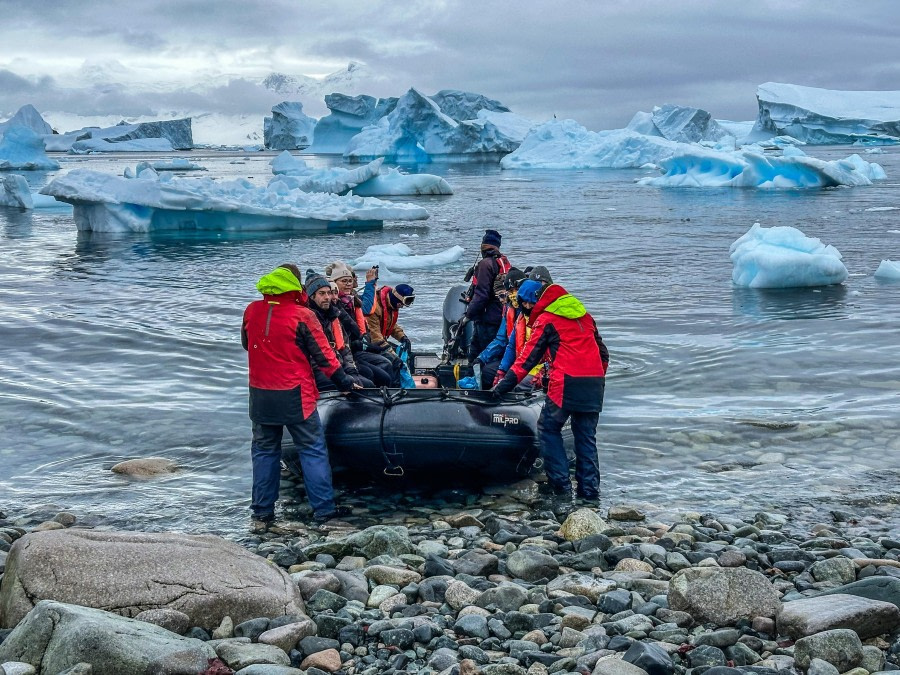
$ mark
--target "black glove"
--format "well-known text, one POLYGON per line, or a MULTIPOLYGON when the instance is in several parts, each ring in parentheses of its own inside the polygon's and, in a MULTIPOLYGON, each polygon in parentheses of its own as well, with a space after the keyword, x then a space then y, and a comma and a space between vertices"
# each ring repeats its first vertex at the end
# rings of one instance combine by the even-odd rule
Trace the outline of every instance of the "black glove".
POLYGON ((496 398, 499 398, 513 390, 517 383, 517 382, 513 374, 509 371, 498 384, 491 389, 491 391, 496 398))
POLYGON ((407 354, 410 355, 412 354, 412 348, 411 343, 408 337, 404 336, 400 341, 400 343, 405 349, 407 354))
POLYGON ((503 398, 504 393, 499 390, 499 385, 489 389, 490 393, 494 399, 498 401, 503 398))

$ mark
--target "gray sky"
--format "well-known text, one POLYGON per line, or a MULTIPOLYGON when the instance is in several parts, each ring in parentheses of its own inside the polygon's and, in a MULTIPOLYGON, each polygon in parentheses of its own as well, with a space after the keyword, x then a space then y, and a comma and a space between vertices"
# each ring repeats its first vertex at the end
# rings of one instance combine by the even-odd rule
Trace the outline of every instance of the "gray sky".
POLYGON ((323 2, 303 0, 154 0, 150 2, 79 0, 0 0, 0 115, 30 102, 41 110, 132 115, 179 109, 258 113, 285 97, 262 91, 257 82, 272 71, 321 76, 344 67, 351 60, 364 62, 373 79, 367 93, 398 96, 414 85, 429 94, 446 87, 474 91, 496 98, 520 114, 537 119, 571 117, 593 130, 625 125, 635 111, 669 102, 706 108, 717 118, 744 120, 756 117, 755 87, 767 81, 856 90, 900 89, 900 3, 896 0, 746 0, 740 3, 727 0, 519 1, 407 0, 403 2, 343 0, 323 2), (126 83, 109 87, 109 77, 126 83))

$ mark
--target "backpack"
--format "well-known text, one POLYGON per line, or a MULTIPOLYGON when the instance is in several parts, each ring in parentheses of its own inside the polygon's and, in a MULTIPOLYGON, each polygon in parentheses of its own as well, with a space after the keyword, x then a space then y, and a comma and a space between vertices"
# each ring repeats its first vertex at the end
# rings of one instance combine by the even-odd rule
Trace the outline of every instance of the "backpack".
POLYGON ((494 299, 499 298, 498 293, 503 290, 508 273, 511 268, 511 265, 505 255, 501 254, 495 258, 498 264, 498 272, 493 283, 492 294, 494 299))

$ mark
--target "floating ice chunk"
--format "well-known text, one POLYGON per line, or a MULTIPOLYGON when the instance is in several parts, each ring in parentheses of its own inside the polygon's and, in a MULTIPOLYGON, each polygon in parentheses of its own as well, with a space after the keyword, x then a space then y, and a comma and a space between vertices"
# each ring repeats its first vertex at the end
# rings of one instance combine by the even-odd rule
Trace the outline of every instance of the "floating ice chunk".
POLYGON ((737 152, 720 152, 693 146, 684 146, 688 149, 661 161, 660 166, 665 175, 639 179, 638 184, 660 187, 731 187, 774 188, 822 188, 827 187, 869 185, 886 177, 883 168, 878 164, 866 162, 856 154, 842 160, 826 161, 807 156, 799 149, 786 146, 782 158, 747 149, 737 152))
POLYGON ((275 157, 270 163, 272 169, 272 173, 276 175, 303 175, 308 173, 312 170, 303 159, 293 156, 287 149, 275 157))
POLYGON ((53 129, 43 118, 34 106, 30 104, 26 104, 19 109, 10 119, 4 122, 0 123, 0 135, 1 137, 6 129, 16 126, 24 126, 29 128, 38 135, 42 135, 53 134, 53 129))
POLYGON ((369 246, 363 255, 352 261, 353 268, 357 270, 368 269, 376 264, 393 272, 432 268, 450 264, 457 261, 462 257, 464 250, 461 246, 456 245, 438 253, 414 255, 410 247, 402 243, 369 246))
POLYGON ((317 120, 305 114, 301 102, 285 101, 276 105, 271 109, 272 117, 264 117, 264 144, 267 149, 282 150, 293 150, 307 148, 311 144, 317 120))
POLYGON ((731 245, 730 254, 733 265, 732 279, 735 285, 753 288, 784 288, 824 286, 842 283, 849 276, 838 250, 832 246, 823 244, 819 239, 807 237, 798 229, 787 226, 763 228, 756 222, 750 230, 731 245))
POLYGON ((795 145, 788 145, 783 148, 782 155, 784 157, 802 157, 807 156, 805 152, 795 145))
POLYGON ((270 181, 270 187, 279 182, 291 189, 301 190, 305 192, 327 192, 337 194, 343 194, 378 175, 384 159, 379 158, 363 166, 353 169, 338 167, 327 169, 315 169, 307 166, 303 160, 292 158, 294 163, 289 163, 283 152, 277 159, 278 165, 273 161, 273 172, 278 171, 282 172, 270 181))
POLYGON ((122 123, 106 128, 91 127, 61 134, 45 136, 44 140, 48 151, 67 151, 77 155, 90 152, 153 151, 189 150, 193 148, 192 120, 188 118, 171 120, 146 122, 131 124, 122 123))
POLYGON ((24 126, 14 126, 6 129, 0 141, 0 170, 55 170, 60 168, 59 163, 46 155, 42 138, 29 128, 24 126))
POLYGON ((759 112, 752 136, 786 135, 814 144, 845 144, 860 141, 864 144, 890 144, 900 142, 900 91, 836 91, 789 84, 768 82, 758 86, 757 93, 759 112))
POLYGON ((900 262, 888 260, 882 260, 879 266, 874 274, 875 278, 887 281, 900 281, 900 262))
POLYGON ((864 209, 864 211, 869 212, 882 212, 889 211, 900 210, 900 207, 894 206, 886 206, 882 207, 872 207, 864 209))
POLYGON ((755 124, 755 121, 732 121, 719 119, 715 122, 732 136, 740 143, 751 133, 755 124))
POLYGON ((884 154, 884 151, 882 147, 872 147, 864 150, 865 155, 866 154, 884 154))
POLYGON ((29 209, 33 208, 33 202, 31 193, 27 182, 24 177, 17 174, 7 174, 5 175, 0 175, 0 206, 5 206, 29 209))
POLYGON ((150 165, 155 171, 207 171, 207 168, 201 165, 193 163, 188 158, 176 157, 169 160, 162 160, 151 162, 150 165))
POLYGON ((627 129, 596 132, 591 132, 573 120, 552 120, 532 128, 519 147, 501 160, 501 169, 575 169, 598 168, 638 168, 648 163, 659 164, 663 159, 696 146, 673 142, 661 137, 650 136, 627 129))
POLYGON ((136 179, 126 179, 85 169, 76 169, 50 183, 41 193, 74 204, 76 225, 82 230, 119 231, 147 231, 151 229, 274 230, 323 230, 329 227, 380 227, 383 220, 419 220, 428 218, 428 212, 420 206, 353 196, 344 197, 325 193, 308 193, 290 188, 279 180, 266 187, 259 187, 244 179, 232 181, 215 181, 209 178, 192 178, 158 177, 152 169, 142 170, 136 179))
POLYGON ((325 104, 331 112, 316 123, 313 136, 313 143, 309 151, 315 153, 343 154, 352 138, 364 128, 376 122, 391 112, 397 104, 398 98, 377 99, 366 95, 351 96, 337 92, 324 96, 325 104))
POLYGON ((175 149, 167 138, 144 138, 114 142, 101 138, 92 138, 74 142, 69 150, 70 154, 84 154, 114 152, 170 152, 175 149))
POLYGON ((453 191, 450 185, 440 176, 429 174, 404 174, 395 168, 390 168, 387 173, 380 174, 361 183, 353 189, 354 194, 361 196, 392 196, 415 195, 452 195, 453 191))

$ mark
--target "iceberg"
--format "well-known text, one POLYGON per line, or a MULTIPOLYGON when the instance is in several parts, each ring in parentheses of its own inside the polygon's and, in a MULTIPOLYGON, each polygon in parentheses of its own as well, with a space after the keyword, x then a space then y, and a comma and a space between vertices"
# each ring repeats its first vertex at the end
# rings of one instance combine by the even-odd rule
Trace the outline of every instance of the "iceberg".
POLYGON ((351 139, 344 153, 346 159, 357 162, 366 161, 379 156, 394 160, 429 162, 434 156, 457 155, 477 155, 486 156, 509 153, 516 149, 524 138, 522 130, 530 129, 531 122, 509 112, 478 107, 491 99, 464 92, 438 92, 447 109, 457 113, 472 114, 474 118, 458 120, 444 112, 438 102, 414 89, 410 89, 397 103, 393 111, 373 124, 366 127, 351 139), (503 114, 504 118, 494 118, 495 114, 503 114), (492 114, 478 116, 485 111, 492 114))
POLYGON ((129 124, 123 122, 115 126, 104 128, 91 127, 61 134, 44 137, 47 150, 81 154, 93 152, 127 152, 189 150, 193 148, 191 118, 180 119, 129 124))
POLYGON ((732 279, 735 285, 753 288, 787 288, 825 286, 842 283, 848 276, 848 272, 842 261, 841 253, 832 246, 823 244, 819 239, 808 237, 798 229, 788 226, 762 227, 756 222, 750 230, 731 245, 730 254, 733 265, 732 279))
POLYGON ((327 169, 315 169, 308 166, 304 160, 295 157, 285 151, 271 162, 273 173, 280 178, 273 179, 270 183, 280 180, 291 188, 305 191, 330 192, 337 194, 344 194, 352 190, 357 196, 445 195, 453 194, 452 188, 442 177, 429 174, 404 174, 396 169, 390 169, 385 175, 380 173, 384 159, 380 158, 355 169, 349 169, 338 167, 327 169))
POLYGON ((391 272, 405 271, 438 267, 456 262, 461 259, 464 249, 460 246, 456 245, 438 253, 414 255, 410 247, 402 243, 395 244, 385 244, 369 246, 363 255, 351 261, 351 266, 356 270, 365 270, 377 265, 381 268, 386 268, 391 272))
POLYGON ((207 171, 207 167, 191 162, 188 158, 176 157, 169 160, 162 160, 151 162, 150 165, 155 171, 207 171))
POLYGON ((312 142, 314 129, 318 120, 303 113, 303 103, 285 101, 272 107, 272 117, 264 117, 264 144, 266 149, 281 150, 294 150, 308 148, 312 142))
POLYGON ((451 118, 458 121, 475 119, 481 111, 504 113, 510 113, 510 109, 499 102, 478 93, 447 89, 438 92, 430 97, 438 106, 442 112, 451 118))
POLYGON ((24 177, 17 174, 9 174, 5 175, 0 175, 0 206, 16 207, 18 208, 29 209, 33 208, 33 202, 31 193, 27 182, 24 177))
POLYGON ((658 162, 664 176, 640 178, 638 184, 660 187, 734 187, 757 188, 824 188, 828 187, 870 185, 875 181, 887 178, 880 164, 867 162, 855 154, 842 160, 828 161, 810 157, 794 146, 785 147, 781 156, 768 155, 759 150, 746 149, 735 152, 723 152, 696 146, 685 146, 688 148, 658 162))
POLYGON ((43 138, 26 126, 14 126, 6 129, 0 141, 0 170, 55 170, 60 168, 59 163, 46 155, 43 138))
POLYGON ((900 91, 837 91, 789 84, 766 82, 757 88, 758 115, 752 134, 753 139, 777 135, 787 135, 811 144, 847 144, 859 142, 870 145, 899 143, 900 139, 900 91))
POLYGON ((160 176, 148 166, 133 180, 85 169, 77 169, 52 181, 40 193, 74 205, 74 219, 78 229, 107 232, 142 232, 161 230, 187 231, 192 230, 268 231, 285 230, 312 232, 334 229, 380 228, 385 220, 420 220, 428 218, 428 212, 420 206, 354 196, 341 196, 324 193, 308 193, 290 188, 279 180, 266 187, 259 187, 247 180, 219 181, 208 178, 177 178, 169 174, 160 176))
POLYGON ((625 128, 645 135, 662 137, 672 141, 684 143, 698 143, 702 141, 719 142, 734 135, 717 123, 706 110, 691 107, 666 104, 654 107, 652 113, 638 112, 625 128))
POLYGON ((309 149, 310 153, 333 154, 343 154, 352 138, 364 128, 376 122, 393 111, 398 101, 398 98, 385 98, 379 99, 366 95, 351 96, 339 93, 333 93, 323 97, 330 112, 316 123, 313 135, 313 142, 309 149))
POLYGON ((52 128, 43 118, 34 106, 30 104, 26 104, 19 109, 10 119, 4 122, 0 123, 0 135, 1 137, 6 129, 16 126, 23 126, 28 128, 39 135, 50 135, 54 133, 52 128))
POLYGON ((593 132, 570 119, 566 120, 551 120, 532 128, 519 147, 500 161, 502 169, 577 169, 600 168, 639 168, 647 164, 658 164, 664 159, 693 147, 666 139, 660 136, 651 136, 629 129, 593 132))
POLYGON ((882 260, 874 275, 875 278, 886 281, 900 281, 900 262, 888 260, 882 260))

